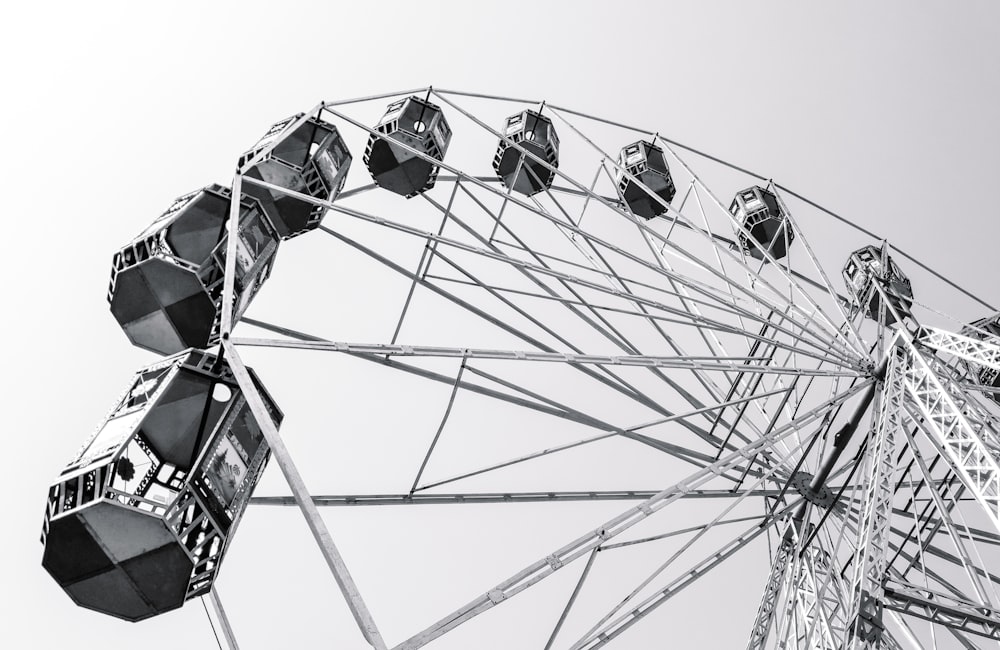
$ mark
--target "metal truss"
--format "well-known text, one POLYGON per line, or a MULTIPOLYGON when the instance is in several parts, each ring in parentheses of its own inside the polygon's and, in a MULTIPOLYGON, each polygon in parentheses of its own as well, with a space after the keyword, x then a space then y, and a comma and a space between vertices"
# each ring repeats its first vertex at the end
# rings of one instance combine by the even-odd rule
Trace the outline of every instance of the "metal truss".
POLYGON ((988 425, 969 404, 963 390, 942 368, 940 362, 929 358, 906 339, 909 345, 911 362, 904 372, 906 389, 916 410, 915 416, 922 417, 927 423, 935 444, 983 508, 994 525, 1000 531, 1000 468, 995 451, 983 440, 982 433, 988 430, 988 425))
POLYGON ((848 633, 847 607, 849 600, 847 591, 829 553, 818 544, 801 549, 802 539, 795 532, 803 520, 804 510, 789 525, 775 554, 772 566, 747 647, 748 650, 762 650, 767 647, 773 626, 778 625, 777 639, 773 645, 778 648, 812 648, 826 650, 838 650, 848 633))
POLYGON ((304 482, 267 410, 260 393, 233 345, 225 338, 223 344, 229 363, 240 386, 247 396, 247 402, 271 448, 271 452, 282 471, 309 526, 364 638, 376 650, 386 650, 386 645, 376 624, 322 518, 318 513, 304 482))
POLYGON ((847 593, 835 568, 831 567, 831 559, 825 550, 816 545, 805 548, 798 558, 798 575, 791 586, 794 590, 794 615, 789 624, 783 647, 788 648, 814 648, 818 650, 837 650, 848 632, 848 622, 846 618, 847 593))
POLYGON ((492 350, 468 348, 453 348, 436 346, 402 345, 241 338, 237 338, 232 341, 239 345, 265 347, 307 349, 355 354, 374 354, 390 356, 403 356, 483 359, 605 365, 736 372, 760 374, 782 374, 802 376, 853 377, 858 373, 844 370, 796 368, 753 364, 760 359, 753 357, 723 357, 715 356, 693 357, 678 357, 635 355, 591 355, 564 353, 511 350, 492 350))
POLYGON ((770 572, 757 613, 747 646, 747 650, 764 650, 774 621, 775 615, 781 604, 779 598, 783 590, 787 591, 790 581, 787 577, 789 573, 789 565, 794 556, 796 546, 794 528, 790 525, 782 536, 781 541, 775 553, 770 572))
POLYGON ((985 340, 973 338, 931 327, 922 327, 916 338, 916 342, 929 348, 955 356, 978 365, 1000 371, 1000 346, 985 340))
POLYGON ((985 606, 980 603, 966 601, 944 593, 902 581, 890 581, 885 584, 884 595, 884 607, 954 629, 1000 641, 1000 611, 985 606))
MULTIPOLYGON (((566 492, 555 491, 541 492, 465 493, 425 493, 421 492, 394 494, 359 495, 313 495, 312 500, 318 506, 336 506, 423 505, 561 502, 592 501, 643 501, 657 495, 656 491, 642 490, 619 490, 614 491, 566 492)), ((724 489, 689 490, 683 495, 683 499, 730 499, 741 496, 776 497, 781 495, 781 489, 734 490, 724 489)), ((257 505, 274 505, 283 506, 298 505, 293 496, 261 496, 251 498, 251 503, 257 505)))
MULTIPOLYGON (((523 569, 487 592, 395 647, 395 650, 412 650, 423 646, 450 630, 525 590, 571 562, 581 557, 682 497, 686 493, 702 485, 731 467, 775 445, 796 430, 788 425, 777 429, 768 436, 724 457, 678 484, 664 490, 636 507, 632 508, 523 569)), ((757 525, 724 546, 699 563, 694 569, 599 630, 594 630, 572 647, 576 649, 600 647, 619 635, 706 571, 713 568, 767 530, 769 526, 757 525)), ((852 393, 856 392, 865 385, 856 386, 852 393)), ((776 519, 772 516, 768 522, 771 526, 776 519)))
MULTIPOLYGON (((762 177, 795 227, 805 270, 760 249, 756 259, 737 245, 754 238, 676 150, 696 151, 655 133, 600 119, 601 124, 656 143, 666 151, 685 192, 654 222, 638 219, 615 189, 617 177, 643 185, 578 123, 594 117, 549 103, 552 121, 598 158, 590 185, 533 154, 462 106, 465 99, 516 100, 430 88, 339 102, 324 102, 297 119, 326 118, 355 129, 364 137, 386 138, 348 110, 356 103, 421 92, 553 174, 555 184, 534 196, 520 196, 492 178, 474 174, 397 141, 394 147, 439 166, 438 190, 413 199, 429 223, 371 213, 363 202, 372 184, 347 189, 332 203, 242 174, 283 140, 277 137, 236 172, 231 189, 237 197, 246 182, 327 210, 339 225, 321 227, 330 245, 350 252, 404 283, 407 291, 383 342, 345 343, 240 316, 233 304, 237 237, 228 240, 221 320, 222 347, 262 427, 292 495, 253 497, 255 505, 294 505, 300 508, 366 642, 375 649, 416 650, 516 596, 584 556, 588 560, 544 647, 556 648, 599 557, 672 536, 686 542, 568 648, 583 650, 604 647, 731 557, 777 541, 747 648, 896 649, 900 640, 884 628, 883 609, 928 620, 952 630, 996 638, 1000 614, 968 600, 896 579, 886 585, 892 551, 915 567, 925 556, 946 555, 931 538, 942 528, 958 544, 987 538, 950 520, 952 504, 920 492, 951 484, 926 466, 909 504, 896 510, 898 446, 907 414, 927 431, 941 454, 1000 530, 1000 469, 994 447, 1000 443, 987 412, 968 399, 951 369, 924 352, 930 349, 991 368, 1000 368, 1000 348, 986 342, 923 327, 915 343, 902 331, 890 347, 871 432, 852 459, 833 428, 842 407, 876 382, 878 357, 891 333, 848 312, 784 199, 806 199, 762 177), (591 527, 401 642, 386 644, 317 508, 321 506, 488 504, 637 500, 617 516, 591 527), (238 352, 257 347, 334 352, 451 389, 414 479, 376 494, 312 495, 269 419, 238 352), (463 481, 612 438, 667 457, 688 471, 648 490, 466 491, 463 481), (590 431, 588 437, 441 477, 424 477, 452 410, 468 393, 501 407, 590 431), (428 295, 502 335, 506 347, 404 344, 417 304, 428 295), (628 531, 681 499, 724 509, 707 523, 628 539, 628 531), (913 538, 901 541, 893 520, 917 510, 918 495, 936 508, 937 525, 918 515, 913 538), (529 375, 548 371, 580 383, 577 401, 529 375), (415 268, 381 247, 380 234, 418 249, 415 268), (588 402, 605 396, 631 406, 608 416, 588 402), (704 548, 708 536, 735 522, 753 524, 704 548), (262 328, 285 338, 235 336, 242 326, 262 328), (454 374, 432 365, 441 358, 462 362, 454 374), (751 501, 764 508, 752 516, 731 512, 751 501), (619 229, 589 227, 593 219, 613 220, 619 229), (462 483, 445 493, 431 489, 462 483), (809 479, 822 472, 812 492, 809 479)), ((956 563, 985 583, 979 558, 961 552, 956 563)), ((214 591, 210 598, 230 647, 237 642, 214 591)), ((239 214, 234 200, 228 230, 238 232, 239 214)), ((924 577, 940 575, 921 564, 924 577)))
MULTIPOLYGON (((796 537, 791 526, 778 546, 747 649, 766 648, 774 625, 781 625, 775 648, 893 648, 901 646, 886 628, 883 611, 891 611, 929 621, 953 632, 965 647, 976 647, 963 636, 969 634, 997 639, 1000 614, 991 604, 980 576, 990 578, 977 551, 967 552, 965 543, 990 543, 993 533, 974 533, 965 524, 952 521, 957 503, 953 495, 948 502, 938 492, 947 485, 947 479, 935 479, 916 442, 903 426, 909 419, 925 432, 974 498, 996 523, 997 456, 991 443, 996 439, 991 415, 964 392, 951 370, 936 358, 928 356, 902 331, 890 343, 884 383, 872 432, 860 460, 867 467, 856 529, 858 536, 852 561, 853 576, 851 593, 837 593, 838 570, 829 571, 831 555, 817 542, 796 553, 796 537), (893 508, 894 493, 908 482, 894 478, 899 457, 896 442, 904 436, 913 459, 907 466, 919 471, 916 481, 930 493, 924 511, 930 508, 939 516, 919 526, 926 536, 908 562, 918 564, 926 578, 951 586, 940 570, 927 569, 923 556, 945 560, 965 569, 975 593, 969 599, 953 588, 951 594, 897 578, 887 579, 890 554, 899 559, 902 548, 893 538, 903 532, 891 524, 893 518, 907 513, 893 508), (939 529, 955 547, 956 556, 930 541, 939 529), (850 606, 850 618, 845 617, 845 608, 850 606)), ((932 339, 919 339, 924 346, 983 365, 995 363, 996 347, 937 331, 932 339)), ((897 624, 912 641, 912 630, 899 618, 897 624)))
POLYGON ((850 622, 852 637, 846 644, 851 649, 880 647, 884 626, 882 619, 883 581, 886 570, 889 527, 892 514, 892 478, 895 461, 895 448, 903 423, 904 378, 907 364, 906 349, 893 344, 889 350, 883 389, 879 396, 879 408, 866 453, 868 464, 865 480, 865 492, 854 561, 854 572, 851 588, 850 622))

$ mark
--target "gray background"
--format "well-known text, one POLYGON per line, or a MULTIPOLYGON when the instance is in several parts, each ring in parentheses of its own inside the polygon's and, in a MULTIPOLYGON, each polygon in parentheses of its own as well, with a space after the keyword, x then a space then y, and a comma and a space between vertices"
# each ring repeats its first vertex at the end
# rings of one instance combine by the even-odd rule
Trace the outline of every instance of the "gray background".
MULTIPOLYGON (((105 304, 110 256, 182 193, 212 181, 227 183, 235 158, 272 122, 318 102, 424 85, 536 98, 641 125, 764 173, 872 229, 989 301, 998 304, 995 277, 998 236, 995 178, 1000 171, 1000 129, 997 118, 1000 12, 994 3, 594 3, 221 3, 177 3, 154 9, 134 3, 58 3, 6 9, 0 34, 5 101, 2 110, 5 235, 0 242, 5 294, 4 453, 0 636, 6 647, 214 647, 210 629, 199 603, 137 626, 75 608, 40 567, 39 531, 46 486, 102 416, 133 370, 153 357, 128 345, 105 304)), ((558 506, 568 519, 546 515, 535 506, 469 514, 421 509, 328 513, 327 519, 389 640, 395 642, 586 527, 569 521, 599 521, 624 505, 584 505, 558 506), (468 556, 425 539, 439 526, 468 556), (444 584, 434 577, 436 563, 470 583, 444 584)), ((250 511, 218 584, 244 647, 357 647, 361 641, 296 511, 250 511)), ((747 565, 714 584, 670 632, 679 648, 698 644, 699 627, 731 622, 734 640, 745 636, 765 567, 747 565)), ((574 578, 568 574, 501 616, 488 616, 442 647, 514 648, 519 625, 546 630, 574 578)), ((302 421, 286 436, 314 493, 346 491, 329 464, 350 465, 365 450, 342 446, 337 460, 314 453, 309 443, 320 423, 342 431, 335 407, 329 421, 302 421)), ((982 312, 936 283, 922 288, 913 272, 918 298, 966 321, 982 312)), ((420 409, 419 396, 384 394, 372 408, 420 409)), ((844 254, 867 240, 844 233, 823 245, 844 254)), ((272 469, 260 493, 286 491, 272 469)), ((358 150, 349 186, 366 182, 358 150)), ((638 632, 621 647, 646 647, 653 639, 638 632)), ((350 393, 350 380, 333 374, 341 395, 350 393)), ((339 399, 318 394, 286 399, 289 414, 296 399, 339 399)), ((444 397, 427 409, 438 415, 444 397)))

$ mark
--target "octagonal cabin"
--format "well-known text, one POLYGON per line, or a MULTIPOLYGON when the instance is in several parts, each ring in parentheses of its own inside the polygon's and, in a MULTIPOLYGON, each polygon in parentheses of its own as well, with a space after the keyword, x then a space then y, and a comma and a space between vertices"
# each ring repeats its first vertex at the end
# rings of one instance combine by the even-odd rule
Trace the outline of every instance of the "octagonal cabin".
MULTIPOLYGON (((961 334, 968 337, 986 341, 1000 346, 1000 311, 990 316, 971 323, 961 330, 961 334)), ((993 388, 1000 389, 1000 371, 971 362, 967 362, 970 370, 975 374, 982 385, 993 388)), ((1000 402, 1000 393, 994 392, 986 392, 988 396, 994 400, 1000 402)))
MULTIPOLYGON (((191 347, 206 347, 218 341, 231 193, 229 189, 218 185, 212 185, 179 198, 136 239, 115 254, 108 296, 112 313, 134 345, 162 354, 172 354, 191 347)), ((234 320, 241 315, 269 275, 279 241, 278 234, 256 199, 243 195, 240 206, 236 264, 234 320)))
POLYGON ((882 251, 874 246, 869 245, 852 252, 843 270, 843 277, 854 302, 862 308, 868 317, 885 325, 891 325, 897 321, 891 309, 885 308, 884 318, 880 316, 882 305, 880 293, 874 286, 877 281, 889 299, 889 303, 902 318, 909 316, 913 295, 910 281, 902 272, 890 256, 886 255, 886 262, 884 266, 882 251))
POLYGON ((618 160, 619 167, 627 173, 619 172, 618 187, 620 195, 632 213, 648 220, 665 213, 674 196, 676 191, 663 150, 652 142, 640 141, 626 146, 620 152, 618 160), (632 180, 629 175, 637 180, 632 180))
MULTIPOLYGON (((352 157, 337 128, 333 125, 314 117, 303 120, 303 113, 275 123, 256 144, 240 158, 239 165, 244 176, 325 201, 334 201, 343 187, 352 161, 352 157), (246 167, 257 155, 265 152, 260 160, 246 167)), ((252 182, 243 181, 242 191, 256 199, 282 239, 287 239, 317 228, 326 212, 326 208, 277 190, 256 185, 252 182)))
MULTIPOLYGON (((42 534, 43 566, 77 605, 131 621, 143 619, 180 607, 185 601, 209 592, 242 513, 269 457, 270 449, 228 365, 207 352, 189 350, 138 371, 109 415, 49 488, 42 534)), ((250 372, 275 425, 280 424, 281 412, 250 372)))
POLYGON ((736 193, 730 207, 730 212, 746 231, 738 230, 737 235, 740 248, 747 254, 759 260, 766 260, 765 251, 775 260, 785 257, 795 235, 790 223, 776 195, 768 190, 759 186, 753 186, 736 193))
POLYGON ((451 130, 440 108, 431 102, 413 96, 390 104, 385 114, 374 129, 379 133, 370 135, 364 156, 364 161, 376 184, 380 187, 409 198, 432 188, 440 168, 434 161, 442 162, 451 139, 451 130), (427 157, 423 157, 400 146, 397 142, 407 146, 427 157))
POLYGON ((529 109, 507 118, 493 163, 493 167, 497 175, 508 189, 530 196, 551 187, 555 174, 554 168, 558 168, 559 156, 559 140, 551 120, 537 112, 529 109), (527 152, 541 160, 528 156, 523 152, 527 152))

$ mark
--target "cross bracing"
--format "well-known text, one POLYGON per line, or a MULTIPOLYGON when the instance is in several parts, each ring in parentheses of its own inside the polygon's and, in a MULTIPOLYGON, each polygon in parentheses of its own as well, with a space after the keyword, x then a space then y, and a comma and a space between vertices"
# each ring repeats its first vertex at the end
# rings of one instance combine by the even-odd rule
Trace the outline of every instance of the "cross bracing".
MULTIPOLYGON (((257 392, 242 366, 242 357, 281 353, 356 372, 380 392, 421 385, 420 408, 396 431, 401 447, 417 449, 403 475, 384 476, 380 489, 308 491, 276 429, 264 427, 277 462, 292 488, 291 496, 255 496, 252 505, 298 505, 368 645, 378 648, 436 647, 454 631, 527 592, 549 588, 558 572, 577 571, 539 645, 549 648, 627 647, 640 625, 655 627, 664 610, 742 561, 763 568, 762 597, 746 608, 747 648, 934 647, 943 637, 973 648, 972 637, 996 637, 1000 510, 997 410, 974 367, 1000 368, 1000 349, 993 342, 919 324, 930 312, 907 304, 875 278, 858 301, 834 281, 819 220, 832 213, 768 178, 748 174, 744 182, 770 194, 788 226, 764 240, 720 198, 741 188, 713 186, 712 159, 665 136, 553 105, 430 89, 319 105, 298 119, 330 119, 357 141, 388 138, 372 125, 372 105, 414 93, 440 106, 453 124, 455 148, 442 161, 402 139, 393 143, 400 153, 437 166, 436 185, 404 201, 365 179, 327 200, 237 171, 231 190, 261 188, 327 211, 314 246, 326 265, 352 260, 331 278, 308 272, 309 296, 293 306, 261 298, 244 318, 234 306, 237 238, 229 238, 219 330, 244 392, 257 392), (482 506, 620 502, 622 513, 566 532, 568 543, 538 550, 537 560, 487 586, 452 612, 393 639, 383 632, 325 525, 318 506, 482 506), (562 158, 556 166, 498 128, 513 104, 545 114, 562 136, 562 158), (639 138, 662 151, 678 191, 671 201, 659 196, 618 156, 618 148, 639 138), (528 196, 515 191, 461 147, 461 136, 518 151, 518 168, 543 188, 528 196), (618 453, 652 458, 658 472, 615 487, 584 485, 596 476, 630 477, 615 461, 618 453), (463 459, 449 450, 483 428, 518 442, 463 459), (662 213, 649 221, 633 210, 620 186, 640 185, 662 213), (614 558, 663 547, 642 576, 626 575, 614 558), (371 311, 363 328, 345 332, 337 309, 371 311), (661 514, 698 506, 698 520, 661 514), (315 319, 299 319, 290 307, 317 310, 315 319), (578 468, 580 480, 565 487, 557 483, 578 468)), ((232 208, 228 231, 236 233, 241 214, 232 208)), ((226 619, 217 594, 213 594, 216 616, 226 619)), ((246 169, 268 154, 266 147, 245 164, 246 169)), ((899 252, 884 245, 882 262, 899 252)))

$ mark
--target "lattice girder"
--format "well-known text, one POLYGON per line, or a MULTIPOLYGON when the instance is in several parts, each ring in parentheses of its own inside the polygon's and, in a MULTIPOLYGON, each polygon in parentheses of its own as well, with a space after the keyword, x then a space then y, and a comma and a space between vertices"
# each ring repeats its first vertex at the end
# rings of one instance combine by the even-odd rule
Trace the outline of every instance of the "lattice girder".
POLYGON ((904 376, 908 364, 906 348, 893 344, 889 350, 885 377, 874 427, 865 453, 868 461, 863 504, 855 555, 851 594, 851 637, 844 646, 853 649, 881 647, 884 625, 882 621, 883 582, 886 571, 892 508, 893 487, 891 481, 896 461, 895 448, 903 426, 904 376))
POLYGON ((953 355, 980 366, 984 366, 996 370, 1000 370, 1000 347, 988 341, 973 338, 931 327, 923 327, 916 340, 924 346, 953 355))
POLYGON ((791 629, 784 648, 813 648, 819 650, 838 650, 842 639, 846 637, 848 629, 845 604, 841 599, 845 595, 842 589, 837 589, 839 582, 836 571, 830 572, 830 558, 824 550, 813 544, 804 551, 799 559, 797 577, 794 583, 795 591, 793 596, 798 616, 798 629, 791 629))
POLYGON ((905 370, 905 384, 911 403, 917 412, 911 415, 924 417, 925 428, 932 433, 931 439, 983 508, 995 527, 1000 531, 1000 467, 995 450, 984 440, 982 433, 989 435, 990 429, 964 394, 963 390, 943 369, 940 362, 927 358, 909 342, 911 362, 905 370))
POLYGON ((775 615, 781 602, 779 598, 783 587, 787 581, 788 569, 796 544, 793 529, 789 528, 783 536, 780 544, 776 552, 747 646, 747 650, 764 650, 775 615))
POLYGON ((934 623, 962 631, 1000 641, 1000 612, 982 604, 965 601, 956 597, 903 581, 891 581, 886 584, 884 606, 889 609, 930 621, 934 623))

